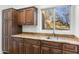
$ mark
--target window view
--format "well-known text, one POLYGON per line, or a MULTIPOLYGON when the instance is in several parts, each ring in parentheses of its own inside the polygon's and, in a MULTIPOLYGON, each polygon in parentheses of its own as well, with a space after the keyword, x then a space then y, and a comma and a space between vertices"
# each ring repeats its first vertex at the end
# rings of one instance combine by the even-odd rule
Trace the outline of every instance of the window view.
POLYGON ((48 8, 46 9, 42 9, 42 16, 43 24, 42 22, 43 26, 43 29, 53 29, 54 28, 53 24, 54 26, 54 20, 53 22, 54 16, 54 8, 48 8))
POLYGON ((42 16, 43 24, 42 22, 43 27, 42 25, 43 29, 53 29, 54 28, 58 30, 69 30, 70 28, 70 10, 71 8, 70 7, 72 6, 66 5, 62 6, 58 6, 54 8, 48 8, 42 9, 42 16), (54 22, 55 19, 55 23, 54 22), (55 25, 55 28, 54 26, 55 25))
POLYGON ((70 12, 70 6, 58 6, 60 7, 56 7, 55 10, 55 29, 60 30, 69 30, 70 28, 70 16, 69 18, 70 12))

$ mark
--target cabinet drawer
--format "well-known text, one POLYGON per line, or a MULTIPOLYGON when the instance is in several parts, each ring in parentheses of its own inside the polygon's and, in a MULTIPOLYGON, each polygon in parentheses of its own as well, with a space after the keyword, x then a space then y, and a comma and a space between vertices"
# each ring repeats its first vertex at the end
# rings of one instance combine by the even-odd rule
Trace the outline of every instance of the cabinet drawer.
POLYGON ((68 44, 63 44, 63 50, 70 51, 77 52, 77 46, 76 45, 68 44))
POLYGON ((22 38, 14 38, 12 39, 18 42, 24 42, 22 38))
POLYGON ((62 48, 62 44, 61 43, 51 42, 46 41, 42 41, 42 46, 46 46, 56 48, 61 49, 62 48))
POLYGON ((63 54, 78 54, 76 52, 64 51, 63 50, 63 54))
POLYGON ((24 39, 25 43, 27 43, 36 45, 40 45, 40 41, 39 40, 29 39, 24 39))
POLYGON ((51 48, 51 49, 50 53, 53 54, 62 54, 62 50, 51 48))

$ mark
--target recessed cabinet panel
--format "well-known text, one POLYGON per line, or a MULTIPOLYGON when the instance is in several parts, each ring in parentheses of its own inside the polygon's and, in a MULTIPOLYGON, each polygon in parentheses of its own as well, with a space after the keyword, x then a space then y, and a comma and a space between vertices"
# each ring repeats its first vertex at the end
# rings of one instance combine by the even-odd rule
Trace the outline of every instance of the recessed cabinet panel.
POLYGON ((42 45, 41 49, 41 53, 44 54, 50 54, 50 48, 46 47, 43 47, 42 45))
POLYGON ((31 44, 28 43, 24 43, 24 53, 27 54, 32 54, 32 49, 31 44))
POLYGON ((22 54, 24 53, 24 44, 23 39, 19 38, 13 38, 13 53, 19 54, 17 53, 22 54))
POLYGON ((35 54, 40 54, 40 46, 36 45, 32 45, 33 50, 32 53, 35 54))
POLYGON ((13 52, 11 53, 16 54, 20 53, 19 52, 19 46, 17 41, 13 39, 13 52))
POLYGON ((68 44, 63 44, 63 50, 74 52, 77 52, 77 46, 76 45, 68 44))
POLYGON ((30 8, 31 9, 27 9, 26 12, 26 24, 31 25, 33 25, 34 21, 34 10, 30 8))
POLYGON ((27 54, 40 54, 40 43, 39 42, 41 41, 29 39, 24 39, 24 53, 27 54))
POLYGON ((26 16, 26 10, 22 10, 18 11, 18 24, 20 25, 24 25, 25 24, 26 16))
POLYGON ((60 43, 47 41, 42 41, 42 46, 47 46, 60 49, 62 48, 62 44, 60 43))

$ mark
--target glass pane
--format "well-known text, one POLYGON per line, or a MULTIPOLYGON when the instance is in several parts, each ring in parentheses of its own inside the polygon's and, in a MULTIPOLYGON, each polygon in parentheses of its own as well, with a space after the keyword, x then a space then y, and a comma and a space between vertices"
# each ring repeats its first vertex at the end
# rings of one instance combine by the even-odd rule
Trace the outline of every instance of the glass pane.
POLYGON ((54 21, 53 23, 54 13, 54 9, 52 8, 45 8, 47 9, 42 9, 42 23, 43 21, 42 25, 43 29, 53 29, 54 25, 53 27, 54 23, 53 25, 54 21))
POLYGON ((62 6, 59 6, 55 8, 55 29, 60 30, 69 30, 70 28, 70 10, 71 8, 70 7, 72 6, 66 5, 62 6))

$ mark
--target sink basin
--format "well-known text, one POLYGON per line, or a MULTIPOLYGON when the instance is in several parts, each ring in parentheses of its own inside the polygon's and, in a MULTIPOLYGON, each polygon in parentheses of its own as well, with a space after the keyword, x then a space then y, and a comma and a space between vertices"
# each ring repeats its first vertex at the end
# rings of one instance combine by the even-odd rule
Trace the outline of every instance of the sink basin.
POLYGON ((64 38, 62 37, 47 37, 48 40, 52 41, 63 42, 64 40, 64 38))

